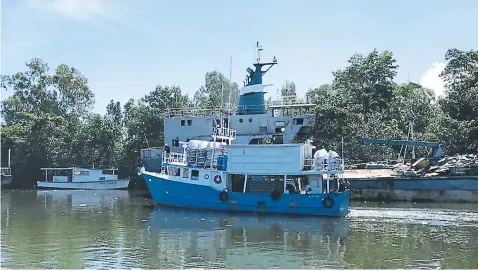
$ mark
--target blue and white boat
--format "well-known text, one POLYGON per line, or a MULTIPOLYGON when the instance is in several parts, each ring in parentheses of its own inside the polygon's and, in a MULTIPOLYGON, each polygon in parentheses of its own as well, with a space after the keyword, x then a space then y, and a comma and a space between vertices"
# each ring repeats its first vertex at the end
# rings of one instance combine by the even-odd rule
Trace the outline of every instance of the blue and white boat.
MULTIPOLYGON (((314 147, 308 143, 300 144, 232 144, 236 137, 236 130, 228 127, 220 120, 209 130, 211 141, 194 139, 174 142, 174 151, 163 152, 161 156, 161 167, 159 172, 148 171, 144 166, 140 169, 155 203, 162 205, 213 210, 223 210, 291 214, 334 216, 345 216, 349 209, 349 191, 347 183, 343 180, 344 162, 335 151, 317 150, 313 156, 314 147)), ((261 69, 264 64, 256 64, 256 71, 248 69, 249 74, 247 83, 241 90, 240 110, 245 110, 249 106, 255 110, 264 105, 262 77, 264 73, 261 69)), ((164 130, 168 129, 166 120, 164 130)))
MULTIPOLYGON (((319 156, 320 150, 316 152, 315 158, 312 154, 313 146, 309 144, 242 144, 228 145, 214 141, 192 140, 188 142, 182 142, 183 153, 164 153, 161 173, 149 172, 142 168, 141 172, 155 203, 163 205, 214 210, 248 211, 255 212, 336 216, 345 216, 349 211, 349 191, 347 185, 340 176, 344 173, 343 159, 339 158, 336 152, 326 152, 326 156, 319 156)), ((215 128, 212 136, 217 139, 233 140, 234 130, 227 128, 215 128)))
POLYGON ((68 168, 41 168, 42 171, 45 171, 45 179, 42 181, 37 181, 37 188, 42 189, 66 189, 89 190, 107 190, 128 189, 130 178, 123 179, 119 179, 117 174, 114 173, 119 170, 115 168, 102 169, 96 168, 66 167, 68 168))

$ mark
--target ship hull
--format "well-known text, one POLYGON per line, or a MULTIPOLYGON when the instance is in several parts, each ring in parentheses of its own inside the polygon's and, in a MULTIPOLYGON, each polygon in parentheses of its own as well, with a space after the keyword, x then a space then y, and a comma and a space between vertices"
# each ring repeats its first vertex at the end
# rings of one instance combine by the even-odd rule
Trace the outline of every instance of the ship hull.
POLYGON ((128 189, 129 184, 130 180, 128 179, 124 179, 120 180, 103 181, 91 182, 53 182, 37 181, 37 187, 40 189, 57 189, 90 190, 113 190, 128 189))
MULTIPOLYGON (((320 216, 333 216, 338 217, 347 215, 349 208, 349 191, 337 193, 306 195, 294 194, 282 194, 278 200, 273 200, 270 194, 227 192, 227 199, 220 200, 221 192, 209 186, 198 185, 173 181, 164 179, 153 173, 144 172, 143 176, 155 203, 159 205, 198 209, 261 213, 282 214, 294 214, 320 216), (333 206, 324 206, 323 200, 327 197, 333 200, 333 206)), ((331 203, 330 199, 326 202, 331 203)))
POLYGON ((474 176, 449 176, 443 177, 415 178, 397 177, 384 178, 386 177, 364 178, 348 178, 351 186, 351 200, 385 201, 442 202, 451 202, 478 203, 478 177, 474 176))

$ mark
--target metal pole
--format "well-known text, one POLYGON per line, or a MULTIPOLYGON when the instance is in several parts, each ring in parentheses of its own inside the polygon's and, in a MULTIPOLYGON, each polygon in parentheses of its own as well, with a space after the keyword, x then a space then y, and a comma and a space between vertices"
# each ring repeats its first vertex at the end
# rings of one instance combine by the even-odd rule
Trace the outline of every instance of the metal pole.
POLYGON ((11 149, 9 149, 8 152, 8 166, 10 169, 11 165, 11 149))
POLYGON ((284 179, 283 190, 284 195, 286 192, 286 187, 287 175, 288 174, 284 175, 284 179))
POLYGON ((229 110, 232 110, 231 101, 231 96, 233 88, 232 79, 232 55, 230 58, 230 70, 229 79, 230 83, 229 81, 229 86, 228 101, 229 110))
POLYGON ((329 175, 327 172, 327 193, 331 192, 330 191, 330 182, 329 175))
POLYGON ((344 145, 343 138, 342 136, 341 142, 341 146, 342 152, 341 157, 342 155, 342 159, 344 159, 344 145))

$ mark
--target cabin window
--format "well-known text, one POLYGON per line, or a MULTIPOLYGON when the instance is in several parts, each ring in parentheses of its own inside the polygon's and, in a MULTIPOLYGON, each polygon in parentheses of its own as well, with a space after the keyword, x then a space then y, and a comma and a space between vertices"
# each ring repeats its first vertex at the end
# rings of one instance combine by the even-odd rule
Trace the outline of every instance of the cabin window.
POLYGON ((168 167, 167 170, 167 174, 171 176, 180 176, 180 169, 175 167, 168 167))
POLYGON ((252 118, 249 118, 249 122, 252 123, 252 118))
POLYGON ((304 119, 302 118, 294 118, 293 120, 293 124, 296 125, 303 125, 304 121, 304 119))
POLYGON ((199 175, 199 171, 197 170, 192 170, 191 173, 191 179, 193 180, 197 180, 199 175))
POLYGON ((279 128, 285 127, 285 121, 276 121, 275 124, 276 127, 279 128))
POLYGON ((105 179, 104 175, 103 177, 100 177, 99 180, 105 180, 105 179))
POLYGON ((239 120, 240 123, 243 123, 243 119, 241 117, 239 120))
POLYGON ((262 144, 262 140, 263 142, 262 138, 254 138, 250 140, 249 144, 262 144))
POLYGON ((189 170, 186 168, 184 169, 183 170, 183 178, 187 179, 189 174, 188 173, 189 170))
POLYGON ((283 144, 283 136, 281 135, 274 135, 272 138, 272 143, 275 144, 283 144))
POLYGON ((185 122, 186 124, 185 120, 181 120, 181 126, 185 126, 185 122))
POLYGON ((79 176, 89 176, 89 171, 75 171, 74 175, 79 176))
POLYGON ((230 188, 232 192, 241 192, 241 194, 244 190, 245 180, 245 175, 237 174, 231 174, 233 175, 229 175, 231 183, 231 187, 230 188))
POLYGON ((277 176, 279 175, 260 176, 262 175, 248 175, 246 187, 246 193, 270 193, 277 189, 282 193, 283 191, 284 179, 284 175, 277 176))
POLYGON ((192 120, 187 120, 187 125, 190 126, 192 125, 192 120))
POLYGON ((307 176, 293 175, 289 175, 287 176, 286 185, 286 189, 287 193, 292 194, 303 194, 307 192, 305 191, 311 191, 310 186, 309 187, 310 183, 309 180, 307 176))
POLYGON ((143 158, 149 159, 150 157, 151 159, 151 150, 143 150, 143 158))
POLYGON ((267 133, 267 126, 260 126, 259 129, 259 133, 263 134, 266 133, 267 133))

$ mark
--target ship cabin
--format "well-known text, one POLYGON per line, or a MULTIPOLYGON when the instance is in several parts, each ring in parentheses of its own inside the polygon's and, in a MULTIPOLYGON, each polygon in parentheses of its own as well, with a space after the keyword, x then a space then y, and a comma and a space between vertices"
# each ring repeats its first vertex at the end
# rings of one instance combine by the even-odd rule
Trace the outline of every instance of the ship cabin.
MULTIPOLYGON (((188 142, 181 142, 182 152, 164 152, 161 167, 161 178, 168 180, 206 186, 210 186, 219 191, 226 191, 244 193, 270 193, 289 194, 321 194, 333 191, 340 192, 344 191, 346 186, 342 176, 344 169, 344 164, 336 152, 317 152, 313 155, 314 146, 307 144, 229 144, 222 142, 192 140, 188 142)), ((223 128, 224 134, 235 135, 233 129, 223 128)), ((227 141, 232 141, 232 137, 227 141)))
POLYGON ((44 173, 44 182, 65 183, 76 183, 95 182, 114 181, 118 180, 118 175, 114 174, 119 170, 117 168, 101 169, 96 168, 76 167, 67 167, 63 168, 41 168, 44 173))
MULTIPOLYGON (((254 68, 248 67, 244 85, 237 94, 237 104, 229 102, 213 108, 190 107, 179 108, 173 104, 168 104, 163 120, 164 130, 164 142, 173 152, 180 152, 181 148, 179 141, 186 142, 193 139, 211 141, 211 128, 222 127, 226 129, 234 129, 236 133, 233 144, 290 144, 297 141, 304 142, 309 129, 314 124, 314 112, 315 104, 311 103, 308 98, 302 99, 294 95, 280 95, 277 89, 277 96, 272 94, 268 101, 265 97, 266 88, 272 86, 271 84, 263 84, 263 77, 277 62, 275 56, 272 62, 261 63, 258 56, 257 63, 253 64, 254 68), (271 101, 276 96, 277 100, 271 101)), ((161 156, 162 150, 157 146, 153 148, 141 149, 141 161, 148 171, 160 172, 161 156)), ((257 45, 258 55, 262 47, 257 45)))

